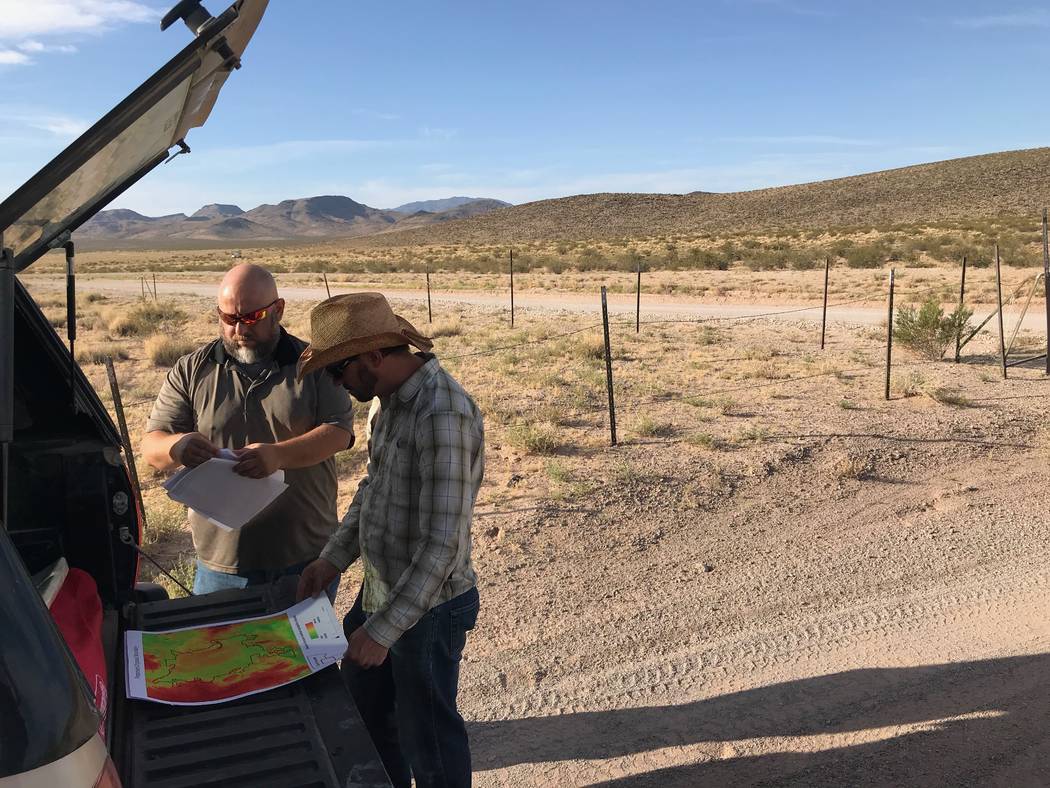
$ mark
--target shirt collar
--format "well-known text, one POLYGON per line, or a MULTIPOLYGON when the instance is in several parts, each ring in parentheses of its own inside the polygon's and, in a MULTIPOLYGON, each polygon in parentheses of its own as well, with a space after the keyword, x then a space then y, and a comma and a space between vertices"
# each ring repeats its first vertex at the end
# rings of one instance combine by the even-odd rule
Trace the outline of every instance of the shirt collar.
POLYGON ((418 393, 425 381, 435 374, 439 367, 437 357, 430 353, 420 353, 419 356, 425 360, 424 364, 397 389, 396 394, 397 399, 405 403, 413 399, 418 393))
MULTIPOLYGON (((280 337, 273 354, 273 360, 281 367, 298 363, 299 353, 290 336, 284 328, 279 326, 280 337)), ((226 350, 221 338, 215 341, 212 356, 216 364, 223 364, 232 360, 226 350)))

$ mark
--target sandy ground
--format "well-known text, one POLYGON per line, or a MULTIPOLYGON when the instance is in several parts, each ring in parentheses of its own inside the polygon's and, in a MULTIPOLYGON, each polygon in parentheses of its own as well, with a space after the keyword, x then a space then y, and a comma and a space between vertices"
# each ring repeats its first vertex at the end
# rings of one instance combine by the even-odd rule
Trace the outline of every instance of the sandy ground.
MULTIPOLYGON (((646 327, 639 339, 619 334, 621 445, 609 448, 601 413, 561 423, 572 437, 551 461, 513 448, 489 411, 488 476, 474 524, 474 556, 481 581, 482 613, 467 647, 461 682, 461 705, 472 739, 477 786, 844 786, 1050 785, 1050 560, 1047 480, 1050 383, 1036 364, 1003 381, 994 360, 995 336, 981 335, 962 364, 922 361, 900 351, 891 402, 883 400, 880 333, 869 325, 834 325, 825 354, 817 356, 812 314, 719 327, 715 343, 698 348, 706 333, 698 327, 646 327), (582 487, 559 495, 544 462, 561 461, 582 487), (703 400, 652 396, 693 382, 703 400)), ((456 373, 472 386, 503 381, 502 399, 541 399, 524 357, 508 366, 521 380, 464 360, 456 373)), ((344 611, 353 599, 353 573, 337 600, 344 611)))
MULTIPOLYGON (((463 672, 463 704, 473 738, 478 785, 501 785, 1039 785, 1050 784, 1048 571, 1045 412, 1050 383, 1028 372, 1029 380, 979 384, 971 408, 950 410, 924 397, 834 413, 801 383, 781 401, 780 427, 757 452, 717 474, 671 440, 623 446, 613 451, 639 471, 636 478, 605 479, 586 502, 479 518, 478 562, 483 581, 483 615, 463 672), (866 469, 858 479, 839 470, 845 457, 862 458, 866 469)), ((944 373, 969 385, 971 369, 944 373)))

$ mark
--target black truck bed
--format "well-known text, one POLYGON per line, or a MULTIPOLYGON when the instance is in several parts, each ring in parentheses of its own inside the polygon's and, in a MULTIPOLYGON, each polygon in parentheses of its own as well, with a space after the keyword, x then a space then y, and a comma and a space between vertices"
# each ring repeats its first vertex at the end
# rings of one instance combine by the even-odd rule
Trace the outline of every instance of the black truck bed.
MULTIPOLYGON (((228 788, 338 788, 342 786, 390 786, 389 780, 360 716, 334 665, 299 682, 227 703, 204 706, 175 706, 124 699, 123 670, 117 671, 113 729, 115 738, 114 757, 129 788, 202 788, 207 785, 228 788)), ((129 609, 127 626, 132 629, 163 630, 270 613, 288 608, 294 601, 294 581, 273 585, 137 605, 129 609)))

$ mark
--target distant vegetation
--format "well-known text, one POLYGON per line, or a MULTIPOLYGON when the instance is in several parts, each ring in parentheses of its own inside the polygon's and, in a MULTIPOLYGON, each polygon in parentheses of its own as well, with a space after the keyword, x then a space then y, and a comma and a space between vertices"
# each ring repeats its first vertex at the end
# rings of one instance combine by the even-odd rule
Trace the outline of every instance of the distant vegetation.
MULTIPOLYGON (((275 245, 242 249, 160 250, 94 252, 81 256, 86 273, 126 273, 171 271, 222 272, 241 259, 255 259, 277 273, 382 274, 394 273, 453 272, 488 274, 508 271, 510 252, 513 248, 515 272, 545 271, 555 274, 570 272, 655 270, 678 271, 743 269, 753 271, 820 269, 828 256, 835 267, 877 269, 893 265, 913 267, 958 266, 965 255, 970 267, 986 267, 994 261, 994 246, 998 244, 1003 265, 1022 268, 1042 265, 1040 216, 1006 216, 977 220, 955 220, 910 224, 844 226, 820 230, 785 230, 761 233, 697 233, 611 240, 535 241, 516 244, 452 244, 411 247, 367 248, 329 241, 306 245, 275 245)), ((38 263, 40 269, 62 265, 59 254, 38 263)))

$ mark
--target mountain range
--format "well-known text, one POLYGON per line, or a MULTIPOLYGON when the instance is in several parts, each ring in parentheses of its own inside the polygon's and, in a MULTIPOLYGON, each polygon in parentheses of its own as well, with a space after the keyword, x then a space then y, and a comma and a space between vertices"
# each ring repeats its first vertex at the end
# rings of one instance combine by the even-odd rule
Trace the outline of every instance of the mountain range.
POLYGON ((78 237, 87 240, 149 241, 165 239, 208 240, 260 240, 311 239, 362 236, 398 229, 420 228, 429 224, 474 217, 495 210, 508 207, 509 203, 493 199, 457 197, 406 204, 396 209, 376 209, 343 196, 330 196, 283 200, 276 205, 264 204, 247 211, 231 204, 208 204, 188 216, 182 213, 151 218, 128 209, 103 210, 77 230, 78 237))

